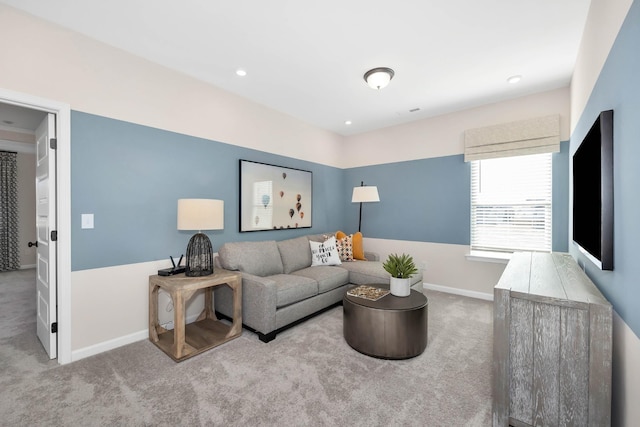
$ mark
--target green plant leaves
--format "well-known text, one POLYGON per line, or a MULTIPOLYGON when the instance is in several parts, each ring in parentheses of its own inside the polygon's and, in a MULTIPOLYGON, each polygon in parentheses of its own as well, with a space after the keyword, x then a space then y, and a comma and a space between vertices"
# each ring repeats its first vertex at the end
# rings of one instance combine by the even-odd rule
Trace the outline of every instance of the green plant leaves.
POLYGON ((383 263, 383 267, 392 277, 399 278, 409 278, 418 272, 412 257, 410 255, 406 254, 399 255, 395 254, 390 254, 386 261, 383 263))

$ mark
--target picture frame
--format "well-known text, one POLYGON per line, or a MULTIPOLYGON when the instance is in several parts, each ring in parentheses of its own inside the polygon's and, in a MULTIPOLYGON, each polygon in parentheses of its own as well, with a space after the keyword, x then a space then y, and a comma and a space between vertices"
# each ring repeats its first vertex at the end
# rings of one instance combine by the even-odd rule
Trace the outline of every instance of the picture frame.
POLYGON ((240 197, 239 202, 239 232, 245 232, 290 229, 303 228, 312 228, 312 172, 304 170, 240 159, 239 164, 240 197))

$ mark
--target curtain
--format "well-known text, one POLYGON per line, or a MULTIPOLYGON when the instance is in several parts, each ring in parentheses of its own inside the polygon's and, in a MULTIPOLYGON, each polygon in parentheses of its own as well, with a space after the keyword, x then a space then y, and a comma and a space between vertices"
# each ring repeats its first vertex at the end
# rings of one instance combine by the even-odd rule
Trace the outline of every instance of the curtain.
POLYGON ((17 177, 17 153, 11 152, 0 151, 0 271, 16 270, 20 268, 19 238, 18 233, 18 210, 17 177))
POLYGON ((559 115, 549 115, 547 116, 475 129, 465 130, 465 162, 487 159, 554 152, 560 152, 560 136, 559 115))

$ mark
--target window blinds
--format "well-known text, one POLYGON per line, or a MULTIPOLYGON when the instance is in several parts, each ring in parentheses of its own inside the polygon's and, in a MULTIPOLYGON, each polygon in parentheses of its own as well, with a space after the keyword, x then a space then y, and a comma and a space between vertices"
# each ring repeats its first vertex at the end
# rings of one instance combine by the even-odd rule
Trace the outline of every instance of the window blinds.
POLYGON ((473 161, 471 167, 471 250, 507 252, 522 251, 539 251, 550 252, 552 245, 552 157, 550 153, 524 156, 473 161))
POLYGON ((559 115, 549 115, 541 117, 493 126, 467 130, 465 132, 465 162, 469 161, 514 156, 556 152, 560 152, 560 138, 559 115))

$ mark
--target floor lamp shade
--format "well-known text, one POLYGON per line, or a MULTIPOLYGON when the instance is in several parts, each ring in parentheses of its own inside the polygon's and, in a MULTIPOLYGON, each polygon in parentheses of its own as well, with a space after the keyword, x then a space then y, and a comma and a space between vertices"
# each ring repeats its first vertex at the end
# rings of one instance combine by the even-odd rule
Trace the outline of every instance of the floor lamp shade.
POLYGON ((377 187, 375 186, 362 186, 358 187, 353 187, 352 200, 353 203, 370 202, 379 202, 380 200, 377 187))
POLYGON ((363 182, 361 182, 361 186, 353 188, 352 199, 352 203, 360 203, 360 207, 359 222, 358 231, 361 231, 362 205, 362 203, 376 202, 380 202, 377 186, 365 186, 363 182))
POLYGON ((213 251, 211 241, 201 230, 219 230, 224 228, 224 201, 220 200, 206 199, 178 199, 177 222, 177 226, 178 230, 199 230, 190 240, 187 247, 186 258, 185 275, 192 277, 209 275, 213 273, 213 251))

